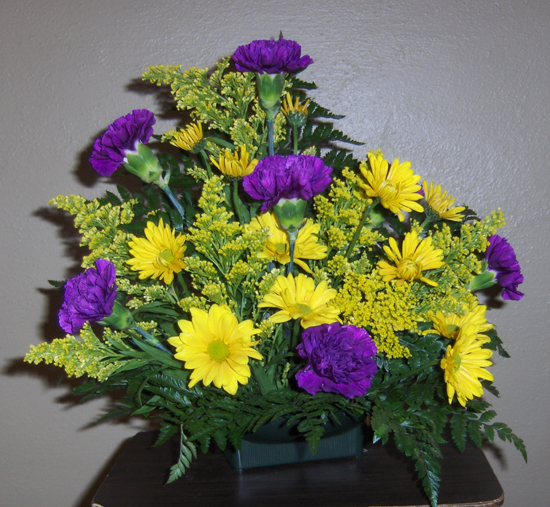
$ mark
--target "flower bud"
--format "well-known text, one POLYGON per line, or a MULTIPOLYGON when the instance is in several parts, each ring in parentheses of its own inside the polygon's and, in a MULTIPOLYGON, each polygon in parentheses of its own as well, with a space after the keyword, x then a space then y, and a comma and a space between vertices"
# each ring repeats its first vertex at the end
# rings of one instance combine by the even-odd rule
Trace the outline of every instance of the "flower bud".
POLYGON ((265 112, 268 120, 273 120, 279 111, 281 104, 280 99, 284 86, 284 74, 280 73, 272 74, 265 73, 261 74, 257 74, 258 93, 261 107, 265 112))
POLYGON ((162 175, 163 171, 157 159, 148 146, 138 142, 136 151, 126 151, 126 160, 124 166, 128 171, 137 176, 143 181, 147 183, 153 183, 160 184, 162 181, 162 175))
POLYGON ((307 201, 305 200, 293 198, 294 199, 280 199, 278 203, 273 207, 273 211, 277 218, 281 228, 289 233, 298 231, 302 226, 304 219, 307 205, 307 201))
POLYGON ((117 301, 115 301, 113 307, 113 312, 110 316, 106 317, 101 321, 99 323, 103 325, 108 325, 118 330, 125 330, 133 327, 135 323, 132 313, 128 309, 123 306, 117 301))

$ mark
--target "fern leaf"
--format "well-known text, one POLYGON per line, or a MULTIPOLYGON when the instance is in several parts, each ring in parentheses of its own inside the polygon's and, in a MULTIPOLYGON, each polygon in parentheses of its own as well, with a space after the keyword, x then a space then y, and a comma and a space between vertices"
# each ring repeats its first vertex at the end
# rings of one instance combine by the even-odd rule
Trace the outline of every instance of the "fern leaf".
POLYGON ((181 427, 180 432, 181 436, 179 458, 176 464, 173 465, 170 470, 170 474, 166 484, 173 482, 182 476, 190 465, 192 459, 197 457, 196 446, 188 440, 181 427))

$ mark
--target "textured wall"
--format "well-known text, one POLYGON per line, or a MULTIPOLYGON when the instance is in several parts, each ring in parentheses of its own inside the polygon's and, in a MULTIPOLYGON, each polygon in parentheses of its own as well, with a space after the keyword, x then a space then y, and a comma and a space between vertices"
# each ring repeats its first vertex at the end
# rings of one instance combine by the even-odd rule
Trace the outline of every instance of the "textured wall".
MULTIPOLYGON (((546 158, 549 135, 550 81, 550 4, 545 0, 456 1, 416 0, 350 0, 336 4, 333 0, 290 2, 227 1, 65 0, 4 0, 0 20, 1 71, 0 76, 0 120, 1 272, 2 342, 0 487, 3 505, 83 506, 98 477, 124 439, 134 434, 141 423, 91 425, 103 408, 102 400, 75 407, 67 384, 56 369, 21 366, 21 359, 29 345, 60 335, 54 320, 58 303, 45 281, 74 275, 78 260, 69 236, 71 226, 67 218, 47 208, 48 199, 62 192, 96 196, 103 186, 85 163, 92 140, 114 119, 138 107, 161 111, 155 96, 137 83, 143 69, 159 63, 207 66, 253 39, 275 37, 282 29, 286 37, 298 40, 315 61, 303 76, 320 85, 314 96, 324 105, 346 116, 339 127, 351 136, 367 143, 355 152, 363 157, 368 149, 380 147, 388 157, 411 161, 418 174, 437 182, 482 215, 501 205, 510 224, 502 231, 514 245, 525 276, 523 301, 505 304, 490 315, 513 358, 507 361, 497 360, 492 370, 502 397, 493 401, 500 417, 525 439, 531 458, 527 466, 511 445, 498 443, 488 454, 507 495, 506 506, 544 505, 549 497, 548 466, 550 462, 547 325, 549 249, 549 175, 546 158)), ((164 120, 156 132, 169 126, 164 120)))

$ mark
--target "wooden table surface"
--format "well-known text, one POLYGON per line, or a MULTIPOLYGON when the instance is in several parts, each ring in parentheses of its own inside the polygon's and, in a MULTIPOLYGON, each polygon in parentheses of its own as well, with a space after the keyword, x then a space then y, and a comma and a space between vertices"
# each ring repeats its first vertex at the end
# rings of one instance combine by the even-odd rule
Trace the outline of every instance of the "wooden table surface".
MULTIPOLYGON (((385 507, 426 506, 428 502, 415 478, 413 464, 390 446, 371 444, 360 458, 346 458, 240 471, 233 470, 219 450, 199 455, 182 478, 168 485, 164 485, 170 467, 177 459, 178 440, 154 448, 150 447, 156 437, 155 432, 141 432, 132 438, 101 485, 92 505, 104 507, 291 507, 385 507)), ((494 507, 502 505, 504 500, 503 491, 482 450, 469 442, 463 455, 451 444, 443 445, 442 478, 439 497, 439 506, 494 507)))

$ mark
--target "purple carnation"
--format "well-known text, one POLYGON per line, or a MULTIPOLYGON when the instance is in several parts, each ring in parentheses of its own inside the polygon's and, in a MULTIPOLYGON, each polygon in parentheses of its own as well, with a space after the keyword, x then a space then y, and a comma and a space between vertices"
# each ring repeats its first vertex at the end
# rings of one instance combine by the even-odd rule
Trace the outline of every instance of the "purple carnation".
POLYGON ((488 270, 495 273, 497 282, 504 289, 502 295, 503 299, 508 300, 519 300, 525 295, 517 290, 517 286, 522 283, 524 279, 513 248, 506 239, 497 235, 493 235, 488 238, 490 244, 485 253, 485 259, 488 263, 488 270))
POLYGON ((145 109, 132 111, 130 114, 119 118, 112 124, 108 128, 104 134, 94 142, 92 154, 89 160, 94 170, 104 176, 111 176, 126 159, 126 152, 131 151, 136 152, 138 143, 147 143, 153 132, 153 126, 156 121, 153 113, 145 109))
POLYGON ((80 331, 85 322, 95 323, 112 314, 116 295, 117 286, 115 282, 116 274, 115 266, 108 260, 99 259, 95 261, 96 268, 90 268, 76 277, 69 280, 65 285, 64 301, 58 315, 61 328, 68 333, 72 334, 80 331))
POLYGON ((261 209, 263 213, 283 199, 300 199, 307 200, 324 191, 330 184, 332 180, 330 175, 333 169, 325 165, 320 158, 310 155, 291 155, 287 156, 275 155, 264 158, 260 161, 252 173, 243 178, 243 187, 248 194, 255 199, 265 201, 261 209))
POLYGON ((376 346, 366 330, 350 325, 342 325, 338 323, 334 323, 307 328, 302 334, 302 342, 298 345, 297 350, 300 356, 308 361, 308 365, 296 374, 298 385, 309 393, 314 395, 319 391, 335 393, 351 398, 365 395, 371 384, 371 380, 377 372, 377 364, 374 357, 377 352, 376 346))
POLYGON ((239 46, 235 52, 233 57, 237 70, 244 72, 250 71, 262 74, 265 73, 271 74, 284 73, 294 73, 303 70, 314 61, 307 55, 301 56, 301 47, 296 41, 281 39, 278 40, 256 40, 247 45, 239 46))

